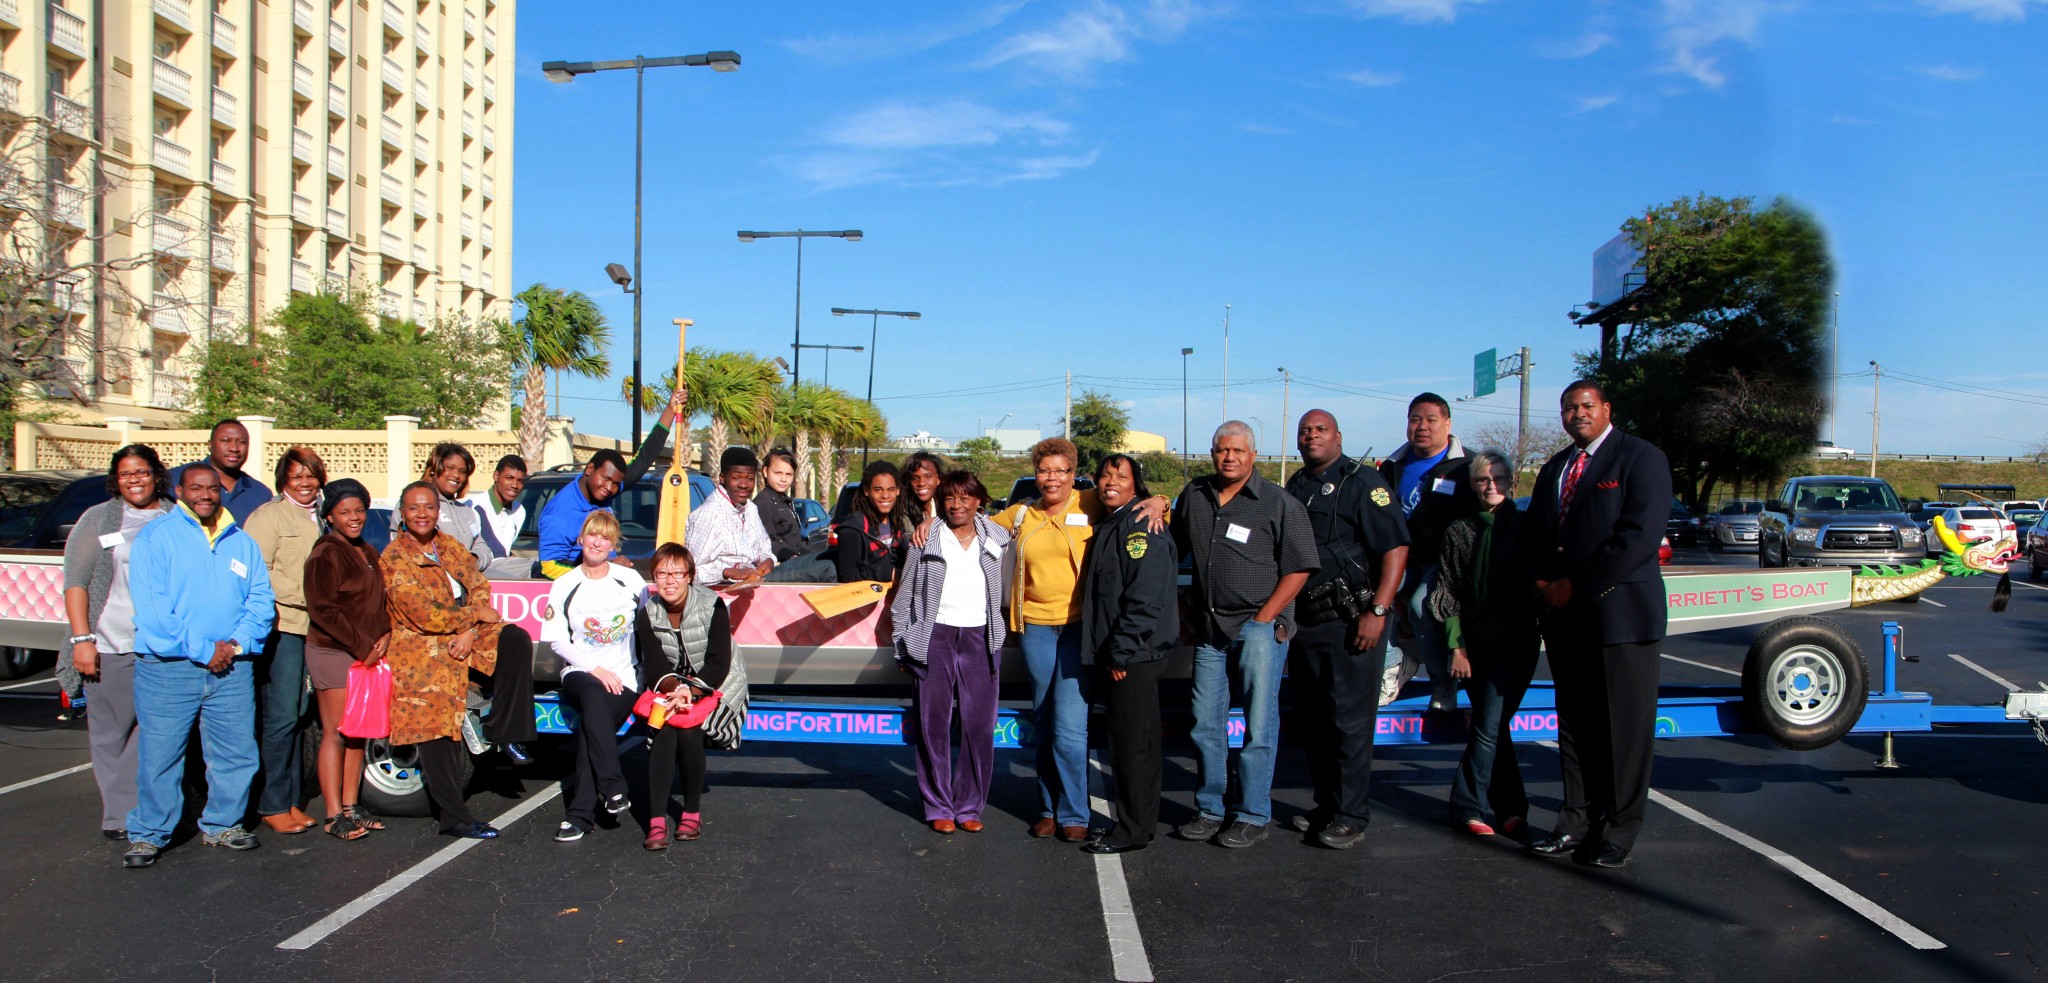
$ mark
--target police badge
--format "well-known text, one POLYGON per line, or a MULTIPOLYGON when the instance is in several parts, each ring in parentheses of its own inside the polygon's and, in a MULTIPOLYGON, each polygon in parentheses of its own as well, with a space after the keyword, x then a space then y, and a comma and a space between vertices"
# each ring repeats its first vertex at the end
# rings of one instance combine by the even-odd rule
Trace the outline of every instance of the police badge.
POLYGON ((1375 505, 1383 507, 1390 505, 1392 500, 1391 495, 1387 489, 1382 487, 1372 489, 1371 498, 1375 505))
POLYGON ((1135 560, 1141 559, 1146 555, 1148 548, 1148 541, 1145 533, 1134 531, 1127 536, 1125 546, 1126 552, 1130 559, 1135 560))

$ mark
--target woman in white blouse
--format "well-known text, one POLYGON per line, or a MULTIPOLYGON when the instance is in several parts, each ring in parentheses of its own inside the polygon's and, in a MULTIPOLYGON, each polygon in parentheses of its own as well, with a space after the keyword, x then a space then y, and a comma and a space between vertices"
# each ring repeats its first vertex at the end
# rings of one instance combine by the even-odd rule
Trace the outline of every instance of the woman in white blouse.
POLYGON ((634 615, 647 587, 643 578, 628 566, 609 562, 620 533, 618 519, 608 511, 591 512, 580 529, 580 565, 553 582, 543 614, 541 637, 562 660, 562 702, 580 715, 571 770, 563 779, 565 815, 554 838, 562 843, 578 840, 595 827, 598 808, 615 817, 630 807, 615 736, 635 704, 638 684, 633 630, 634 615))

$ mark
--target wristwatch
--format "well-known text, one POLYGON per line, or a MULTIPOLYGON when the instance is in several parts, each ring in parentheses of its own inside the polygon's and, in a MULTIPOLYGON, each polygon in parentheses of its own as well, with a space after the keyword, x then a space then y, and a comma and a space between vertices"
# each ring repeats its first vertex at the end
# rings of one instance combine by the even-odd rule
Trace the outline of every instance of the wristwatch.
POLYGON ((1391 611, 1391 607, 1381 604, 1375 603, 1370 606, 1370 613, 1375 616, 1382 617, 1386 617, 1391 611))

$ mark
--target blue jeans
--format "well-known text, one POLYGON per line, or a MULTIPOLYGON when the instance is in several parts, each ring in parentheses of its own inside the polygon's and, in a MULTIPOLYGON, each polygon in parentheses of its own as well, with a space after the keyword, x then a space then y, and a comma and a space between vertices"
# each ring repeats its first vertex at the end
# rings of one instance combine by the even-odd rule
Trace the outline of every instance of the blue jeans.
POLYGON ((260 667, 258 689, 261 708, 260 748, 263 789, 258 802, 258 813, 266 816, 282 814, 301 804, 301 772, 302 722, 307 706, 304 635, 274 631, 266 641, 266 660, 260 667))
POLYGON ((219 675, 190 660, 138 654, 135 665, 135 708, 140 734, 137 771, 138 801, 126 822, 129 839, 166 847, 182 812, 184 767, 189 735, 196 717, 199 726, 207 776, 207 799, 198 824, 203 833, 215 833, 240 825, 248 806, 251 783, 259 766, 252 667, 246 659, 235 659, 228 671, 219 675))
POLYGON ((1087 826, 1091 815, 1087 787, 1087 705, 1081 690, 1080 624, 1062 626, 1025 624, 1020 640, 1030 677, 1038 779, 1041 793, 1041 817, 1053 817, 1060 826, 1087 826))
POLYGON ((1230 816, 1261 827, 1271 821, 1270 795, 1279 726, 1278 697, 1288 644, 1276 640, 1273 624, 1248 620, 1226 650, 1203 644, 1194 650, 1192 699, 1195 720, 1192 735, 1198 751, 1198 787, 1195 799, 1199 814, 1219 822, 1230 816), (1241 693, 1247 727, 1239 757, 1235 801, 1227 804, 1224 797, 1229 784, 1227 725, 1233 693, 1241 693))
POLYGON ((1427 611, 1427 600, 1437 580, 1439 567, 1433 564, 1424 569, 1407 571, 1398 603, 1406 629, 1414 634, 1414 638, 1404 643, 1397 637, 1388 647, 1385 664, 1390 667, 1404 660, 1426 667, 1434 689, 1439 692, 1448 691, 1455 694, 1455 681, 1449 671, 1449 653, 1442 625, 1427 611))

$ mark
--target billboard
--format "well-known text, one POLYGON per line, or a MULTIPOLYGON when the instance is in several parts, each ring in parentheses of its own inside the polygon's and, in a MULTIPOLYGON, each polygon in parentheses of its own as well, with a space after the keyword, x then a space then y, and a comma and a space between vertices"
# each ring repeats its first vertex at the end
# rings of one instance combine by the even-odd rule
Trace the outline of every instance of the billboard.
POLYGON ((1592 290, 1591 301, 1600 306, 1605 306, 1620 299, 1632 290, 1643 285, 1644 273, 1642 265, 1643 253, 1633 242, 1628 232, 1621 232, 1599 247, 1593 255, 1592 290))

